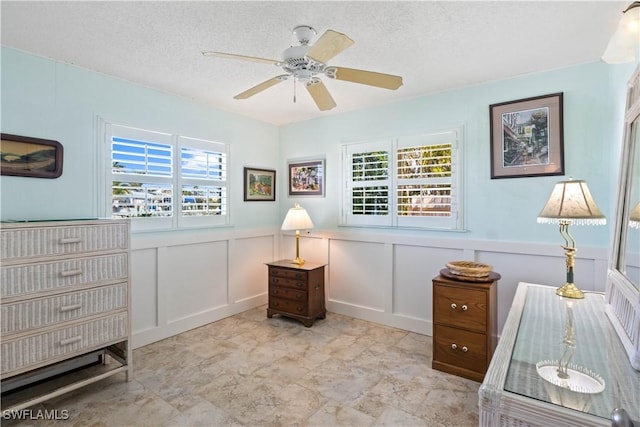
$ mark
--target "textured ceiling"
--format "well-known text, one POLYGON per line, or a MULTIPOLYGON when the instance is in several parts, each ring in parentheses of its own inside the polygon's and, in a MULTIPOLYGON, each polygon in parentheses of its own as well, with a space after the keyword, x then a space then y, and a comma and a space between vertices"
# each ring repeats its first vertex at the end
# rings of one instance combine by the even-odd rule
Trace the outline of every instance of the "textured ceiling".
POLYGON ((93 70, 159 90, 190 98, 214 107, 279 125, 368 107, 500 79, 599 60, 627 2, 488 1, 309 1, 160 1, 91 1, 3 1, 1 7, 1 41, 3 45, 93 70), (328 62, 333 65, 401 75, 405 84, 396 91, 322 78, 338 106, 330 111, 320 113, 302 85, 296 85, 297 102, 293 103, 294 84, 291 79, 245 100, 234 100, 232 96, 283 72, 273 65, 203 56, 201 51, 214 50, 279 60, 284 49, 297 44, 290 31, 300 23, 314 27, 320 36, 327 28, 344 33, 354 40, 355 44, 328 62))

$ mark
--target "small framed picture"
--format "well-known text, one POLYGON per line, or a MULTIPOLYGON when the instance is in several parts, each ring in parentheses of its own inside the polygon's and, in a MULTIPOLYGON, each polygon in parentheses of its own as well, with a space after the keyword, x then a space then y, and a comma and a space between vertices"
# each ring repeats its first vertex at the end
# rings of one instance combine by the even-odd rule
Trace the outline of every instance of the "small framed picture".
POLYGON ((245 167, 244 170, 244 201, 275 201, 276 181, 276 171, 274 170, 245 167))
POLYGON ((288 196, 324 196, 324 159, 320 160, 298 161, 292 161, 288 162, 289 177, 288 192, 288 196))
POLYGON ((563 130, 563 93, 556 93, 490 105, 491 163, 491 179, 559 175, 564 175, 563 130))
POLYGON ((63 165, 63 147, 58 141, 21 136, 1 133, 0 150, 1 154, 0 171, 2 175, 43 178, 57 178, 62 175, 63 165))

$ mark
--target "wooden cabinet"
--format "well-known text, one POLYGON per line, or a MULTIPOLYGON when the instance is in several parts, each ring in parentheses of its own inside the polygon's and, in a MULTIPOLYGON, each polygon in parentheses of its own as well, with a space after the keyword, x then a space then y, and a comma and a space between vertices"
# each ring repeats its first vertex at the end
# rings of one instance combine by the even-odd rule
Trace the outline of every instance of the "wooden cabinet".
POLYGON ((0 360, 4 409, 21 409, 117 373, 125 372, 128 380, 131 361, 130 329, 129 222, 125 220, 88 220, 81 221, 18 222, 2 224, 1 259, 1 327, 0 360))
POLYGON ((274 314, 278 314, 300 320, 307 327, 311 327, 316 319, 322 319, 326 318, 324 283, 324 264, 305 263, 301 266, 293 265, 290 260, 282 260, 268 264, 268 283, 269 297, 267 313, 267 317, 271 318, 274 314))
POLYGON ((442 270, 440 275, 433 279, 433 353, 432 368, 481 382, 487 370, 497 343, 497 317, 496 294, 497 282, 500 276, 493 272, 487 279, 471 279, 475 281, 464 281, 454 277, 445 277, 447 270, 442 270))

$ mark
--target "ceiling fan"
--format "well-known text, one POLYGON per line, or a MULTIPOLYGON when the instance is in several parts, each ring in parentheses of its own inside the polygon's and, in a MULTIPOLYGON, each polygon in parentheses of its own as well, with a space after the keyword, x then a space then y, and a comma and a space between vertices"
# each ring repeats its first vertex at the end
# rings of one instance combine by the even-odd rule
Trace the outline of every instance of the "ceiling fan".
POLYGON ((246 99, 263 91, 291 77, 294 77, 294 103, 295 101, 295 81, 304 84, 320 111, 330 110, 337 105, 324 84, 318 76, 323 74, 329 78, 363 84, 387 89, 396 90, 403 84, 402 77, 388 74, 342 67, 328 66, 327 62, 353 44, 355 42, 344 34, 328 29, 313 45, 309 45, 311 38, 317 34, 314 28, 307 25, 299 25, 292 30, 293 34, 301 45, 284 49, 282 61, 214 51, 206 51, 201 53, 206 56, 212 56, 271 64, 282 68, 286 73, 277 76, 263 82, 235 96, 234 99, 246 99))

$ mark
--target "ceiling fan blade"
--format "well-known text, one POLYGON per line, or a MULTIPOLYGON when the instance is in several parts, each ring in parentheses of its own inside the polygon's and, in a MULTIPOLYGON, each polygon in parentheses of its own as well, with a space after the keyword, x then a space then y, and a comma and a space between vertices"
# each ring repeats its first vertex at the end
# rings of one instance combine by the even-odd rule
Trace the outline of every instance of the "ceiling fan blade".
POLYGON ((286 75, 280 75, 259 84, 235 96, 234 95, 234 99, 240 100, 241 99, 246 99, 277 84, 285 80, 290 76, 286 75))
POLYGON ((344 34, 331 30, 327 30, 314 44, 306 53, 307 57, 317 62, 325 63, 330 59, 334 57, 353 44, 354 44, 354 41, 344 34))
POLYGON ((264 63, 275 65, 280 65, 281 61, 256 57, 240 55, 228 53, 212 51, 206 51, 201 53, 205 56, 213 56, 230 59, 244 60, 249 61, 255 62, 264 63))
POLYGON ((394 90, 398 89, 403 83, 402 77, 398 76, 381 73, 362 70, 340 67, 327 67, 325 70, 325 74, 329 77, 334 79, 347 81, 394 90))
POLYGON ((330 110, 336 107, 336 103, 327 89, 323 82, 316 78, 315 78, 306 84, 306 88, 318 107, 321 111, 325 111, 330 110))

